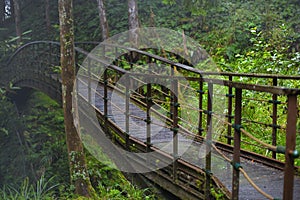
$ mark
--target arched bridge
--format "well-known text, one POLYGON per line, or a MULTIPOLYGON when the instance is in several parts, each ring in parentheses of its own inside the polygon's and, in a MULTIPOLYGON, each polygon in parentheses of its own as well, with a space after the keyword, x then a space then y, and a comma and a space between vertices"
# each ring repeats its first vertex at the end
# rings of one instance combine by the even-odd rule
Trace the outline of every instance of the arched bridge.
MULTIPOLYGON (((300 140, 299 127, 299 93, 300 77, 294 76, 208 72, 189 66, 185 60, 180 65, 180 59, 169 52, 157 55, 152 53, 156 51, 147 49, 143 51, 104 43, 94 53, 89 53, 98 43, 76 43, 77 74, 75 94, 78 106, 75 113, 79 118, 78 124, 83 125, 82 134, 84 142, 91 151, 95 151, 98 145, 112 157, 118 167, 127 172, 143 172, 143 176, 182 199, 283 199, 287 200, 300 198, 299 157, 300 140)), ((11 86, 34 88, 41 91, 61 103, 60 52, 59 42, 37 41, 25 45, 18 49, 0 69, 0 85, 7 88, 11 86)))

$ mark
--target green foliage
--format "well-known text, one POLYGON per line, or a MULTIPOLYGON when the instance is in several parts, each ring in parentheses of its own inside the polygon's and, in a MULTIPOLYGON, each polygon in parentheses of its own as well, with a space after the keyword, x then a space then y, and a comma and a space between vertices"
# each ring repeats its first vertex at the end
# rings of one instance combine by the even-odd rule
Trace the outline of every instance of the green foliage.
POLYGON ((26 125, 25 139, 29 147, 28 152, 28 161, 31 162, 34 167, 37 176, 42 173, 46 173, 49 177, 55 176, 56 181, 61 182, 68 182, 69 178, 68 170, 67 151, 65 143, 64 125, 63 124, 64 119, 62 110, 59 105, 44 94, 36 92, 32 94, 25 106, 26 108, 23 112, 23 120, 26 125))
MULTIPOLYGON (((289 41, 288 36, 290 31, 283 23, 278 27, 274 28, 274 31, 267 37, 263 31, 258 31, 258 27, 254 27, 249 30, 252 36, 250 39, 252 46, 246 51, 240 54, 235 54, 235 59, 229 64, 232 68, 228 70, 250 73, 265 73, 286 74, 295 75, 295 73, 300 73, 300 69, 298 63, 299 56, 299 52, 289 53, 289 49, 293 41, 289 41)), ((224 59, 220 61, 224 62, 224 59)))
POLYGON ((55 182, 68 183, 69 181, 68 164, 67 160, 66 147, 64 137, 63 116, 58 104, 54 102, 44 95, 40 93, 34 93, 30 96, 33 98, 24 105, 26 109, 21 111, 22 118, 19 117, 17 109, 14 105, 3 96, 0 109, 1 126, 0 141, 1 156, 0 159, 0 170, 1 176, 0 185, 15 184, 19 184, 27 176, 31 182, 38 181, 41 176, 45 174, 46 178, 53 177, 55 182))
POLYGON ((181 5, 191 12, 193 15, 198 16, 206 16, 207 14, 208 9, 214 6, 216 6, 217 2, 217 0, 186 0, 182 1, 170 0, 163 0, 161 1, 165 4, 173 5, 182 3, 181 4, 181 5))
POLYGON ((89 173, 93 186, 96 190, 99 195, 99 199, 108 199, 125 200, 129 199, 134 200, 141 200, 145 199, 149 200, 152 199, 156 199, 154 195, 151 195, 152 192, 148 189, 142 189, 138 188, 130 183, 124 176, 120 171, 116 170, 117 169, 110 166, 114 165, 110 159, 99 150, 98 149, 98 154, 103 158, 100 162, 90 155, 88 155, 88 169, 89 173))
MULTIPOLYGON (((12 121, 13 124, 6 126, 9 134, 3 133, 0 134, 1 140, 1 154, 0 161, 1 173, 6 172, 1 175, 1 181, 3 188, 0 192, 0 196, 4 199, 53 199, 54 196, 64 199, 80 199, 73 195, 72 185, 69 184, 69 175, 68 162, 63 124, 63 115, 62 110, 58 104, 45 95, 39 92, 34 92, 26 102, 22 111, 23 121, 26 126, 26 130, 23 135, 26 145, 22 146, 22 152, 17 151, 19 145, 16 141, 14 131, 17 123, 13 120, 19 120, 17 115, 7 116, 7 112, 11 114, 15 113, 16 109, 6 98, 1 96, 3 100, 1 109, 6 109, 5 112, 0 112, 0 119, 2 116, 4 122, 5 116, 7 121, 12 121), (37 177, 41 177, 34 183, 29 183, 34 181, 37 177), (11 184, 17 185, 21 187, 7 186, 11 184), (5 139, 2 137, 10 137, 5 139), (10 161, 14 157, 13 162, 10 161), (60 183, 59 185, 53 183, 60 183), (29 178, 24 177, 29 176, 29 178)), ((94 187, 100 195, 99 199, 109 198, 120 199, 153 199, 154 197, 148 194, 148 191, 139 189, 130 184, 120 172, 113 168, 111 162, 99 149, 95 149, 102 158, 101 163, 88 154, 88 174, 91 178, 94 187)))
MULTIPOLYGON (((17 44, 17 41, 19 38, 20 37, 10 36, 8 38, 1 40, 0 41, 0 62, 5 62, 12 53, 19 47, 31 38, 26 36, 31 33, 31 30, 30 30, 22 33, 22 37, 23 41, 21 44, 17 44)), ((0 29, 0 36, 2 31, 3 32, 5 33, 7 29, 0 29)))
POLYGON ((223 191, 219 191, 219 190, 212 187, 211 186, 211 190, 210 191, 212 196, 217 200, 221 200, 226 199, 224 193, 221 192, 223 191))
POLYGON ((82 134, 83 139, 88 146, 87 147, 88 150, 86 155, 88 172, 90 177, 91 182, 97 193, 100 199, 118 199, 122 200, 129 199, 135 200, 136 199, 155 199, 155 195, 151 195, 152 191, 148 189, 141 189, 131 184, 117 168, 107 155, 103 153, 101 149, 91 136, 87 134, 82 134), (94 156, 90 155, 91 152, 94 156))
POLYGON ((28 200, 26 199, 38 200, 45 199, 45 200, 49 199, 49 200, 54 198, 54 190, 58 185, 59 184, 52 185, 52 182, 51 184, 53 178, 48 179, 50 180, 45 180, 44 176, 41 176, 41 177, 37 182, 36 184, 30 184, 29 181, 29 177, 25 178, 21 185, 19 187, 9 186, 4 186, 3 189, 0 189, 0 195, 1 199, 10 200, 28 200))
POLYGON ((23 166, 18 163, 24 163, 24 149, 21 137, 22 124, 19 118, 15 105, 4 95, 6 93, 1 89, 0 98, 0 105, 1 103, 0 110, 0 164, 1 162, 0 169, 0 187, 5 183, 15 181, 17 182, 24 178, 25 170, 23 166))
POLYGON ((100 23, 98 14, 97 3, 95 0, 91 1, 79 0, 75 0, 74 3, 74 27, 75 33, 74 32, 75 40, 76 41, 101 41, 100 30, 100 23))

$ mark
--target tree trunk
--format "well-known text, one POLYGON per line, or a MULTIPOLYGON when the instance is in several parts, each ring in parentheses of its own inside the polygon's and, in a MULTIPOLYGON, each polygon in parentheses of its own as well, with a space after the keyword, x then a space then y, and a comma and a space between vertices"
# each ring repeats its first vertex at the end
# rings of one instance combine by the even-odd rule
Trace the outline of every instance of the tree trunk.
POLYGON ((106 40, 109 36, 109 32, 107 19, 106 16, 106 12, 103 0, 97 0, 98 7, 99 13, 100 23, 101 33, 102 41, 106 40))
POLYGON ((15 17, 14 4, 14 0, 9 0, 10 4, 9 2, 9 9, 10 15, 13 19, 15 17))
POLYGON ((155 15, 151 7, 150 12, 150 16, 149 27, 155 27, 155 15))
POLYGON ((129 37, 130 41, 133 46, 134 47, 138 47, 138 34, 136 28, 137 30, 140 26, 139 24, 138 13, 138 9, 136 0, 128 0, 128 14, 129 32, 129 37))
POLYGON ((5 0, 0 0, 0 25, 2 25, 5 19, 5 0))
POLYGON ((61 49, 62 82, 62 94, 64 114, 65 127, 67 148, 68 148, 69 165, 70 169, 71 182, 75 187, 75 193, 82 196, 91 197, 93 191, 87 171, 85 157, 83 150, 82 142, 74 124, 73 109, 76 110, 76 105, 73 105, 72 96, 75 78, 75 62, 74 39, 73 14, 72 15, 73 5, 73 0, 58 0, 59 6, 60 35, 61 49))
POLYGON ((18 38, 17 42, 19 46, 21 44, 22 38, 21 23, 20 25, 21 17, 20 4, 19 0, 13 0, 13 3, 15 22, 16 35, 18 38))
POLYGON ((45 0, 45 18, 47 31, 50 32, 51 27, 50 14, 50 5, 49 0, 45 0))
POLYGON ((128 0, 128 7, 129 29, 134 29, 139 28, 138 11, 137 3, 136 0, 128 0))

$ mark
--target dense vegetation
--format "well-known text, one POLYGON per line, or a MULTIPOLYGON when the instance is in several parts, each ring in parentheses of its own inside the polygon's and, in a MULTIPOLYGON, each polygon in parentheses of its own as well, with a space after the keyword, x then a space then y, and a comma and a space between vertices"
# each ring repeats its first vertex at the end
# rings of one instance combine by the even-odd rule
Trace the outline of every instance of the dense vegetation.
MULTIPOLYGON (((300 0, 259 0, 253 1, 229 0, 182 0, 138 0, 139 16, 142 26, 149 26, 164 27, 176 30, 183 30, 188 35, 199 42, 213 58, 220 68, 220 70, 232 72, 261 73, 270 73, 294 75, 300 75, 300 20, 299 16, 300 8, 300 0)), ((43 94, 31 91, 24 102, 14 102, 18 98, 7 97, 6 92, 0 90, 0 178, 0 198, 10 198, 4 195, 16 196, 29 195, 29 198, 41 197, 48 198, 53 197, 72 198, 72 188, 69 184, 69 176, 62 111, 59 105, 51 100, 43 94), (39 185, 44 189, 38 189, 39 185)), ((45 21, 45 10, 43 1, 24 0, 21 4, 21 11, 22 15, 21 28, 23 32, 22 43, 38 40, 59 40, 59 29, 57 1, 50 1, 50 10, 51 28, 47 27, 45 21)), ((94 160, 91 155, 87 155, 89 173, 94 187, 103 199, 133 199, 154 198, 148 195, 146 191, 136 189, 126 181, 122 174, 94 160), (121 179, 118 183, 112 180, 121 179)), ((74 0, 75 36, 75 41, 101 41, 97 6, 95 0, 74 0)), ((106 0, 106 6, 110 36, 128 29, 127 5, 119 0, 106 0)), ((15 33, 15 23, 8 11, 7 18, 0 26, 0 52, 2 61, 19 46, 15 33)), ((263 113, 267 110, 261 109, 255 113, 263 113)), ((244 110, 252 115, 254 110, 244 110)), ((292 87, 300 87, 296 83, 292 87)))
MULTIPOLYGON (((1 105, 0 109, 1 129, 0 133, 1 141, 0 146, 1 152, 0 161, 1 165, 0 172, 1 177, 0 184, 0 199, 12 199, 26 197, 33 199, 51 199, 55 197, 62 199, 69 199, 77 197, 72 194, 72 187, 69 183, 69 175, 67 153, 65 142, 65 137, 63 123, 63 113, 60 105, 55 102, 45 95, 39 92, 29 91, 25 91, 29 96, 21 103, 18 108, 10 100, 1 95, 1 105), (6 116, 8 112, 11 116, 6 116)), ((147 190, 140 190, 131 185, 120 172, 115 169, 109 167, 112 162, 104 155, 100 156, 103 158, 101 163, 93 158, 91 155, 87 154, 89 173, 93 186, 100 195, 99 199, 153 199, 147 190)))
MULTIPOLYGON (((300 5, 298 0, 289 0, 281 1, 277 0, 267 1, 260 0, 250 1, 230 0, 232 1, 218 0, 211 1, 197 0, 195 4, 188 0, 182 1, 168 0, 146 1, 142 0, 138 1, 139 7, 139 17, 142 26, 150 26, 165 27, 177 30, 184 30, 186 34, 197 40, 209 53, 224 71, 241 72, 295 74, 299 74, 299 61, 300 57, 299 52, 300 31, 298 14, 300 5)), ((30 40, 59 40, 57 4, 55 1, 50 1, 50 7, 51 27, 48 31, 45 23, 44 4, 29 0, 21 3, 22 17, 23 42, 30 40), (33 10, 36 12, 29 12, 33 10)), ((96 2, 91 0, 87 1, 79 0, 74 0, 75 32, 75 41, 101 41, 99 21, 97 14, 96 2)), ((116 0, 111 0, 106 2, 106 7, 108 18, 108 22, 111 35, 127 30, 128 26, 127 19, 127 5, 116 0)), ((14 23, 8 23, 1 29, 0 33, 1 41, 6 43, 2 48, 15 46, 15 40, 10 41, 14 36, 14 23)))

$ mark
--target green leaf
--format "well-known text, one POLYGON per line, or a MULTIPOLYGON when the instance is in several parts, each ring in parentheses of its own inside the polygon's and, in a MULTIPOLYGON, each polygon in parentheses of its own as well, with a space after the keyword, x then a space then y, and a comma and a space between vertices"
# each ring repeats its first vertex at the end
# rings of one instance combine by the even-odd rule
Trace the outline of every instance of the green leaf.
POLYGON ((8 135, 9 134, 8 130, 4 128, 0 128, 0 132, 5 133, 3 134, 8 135))

